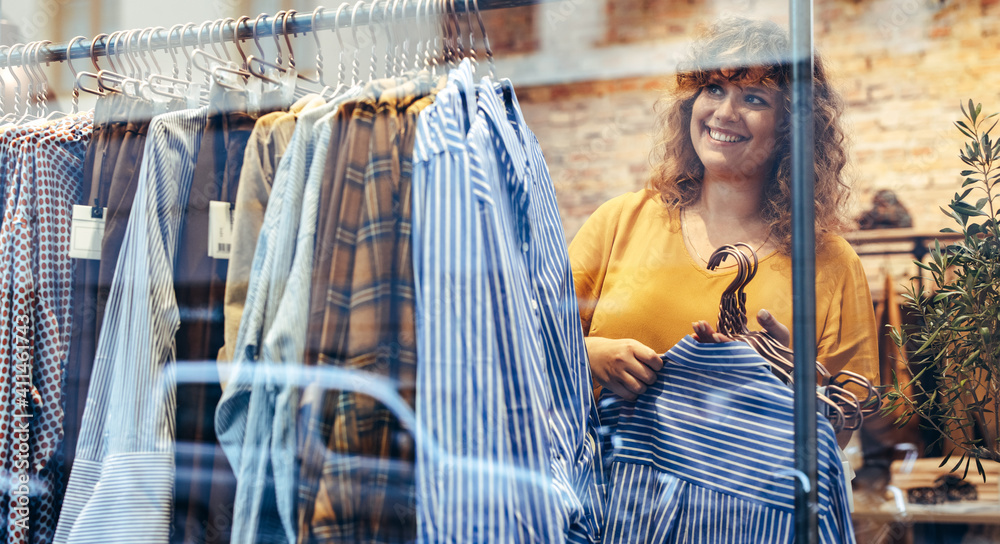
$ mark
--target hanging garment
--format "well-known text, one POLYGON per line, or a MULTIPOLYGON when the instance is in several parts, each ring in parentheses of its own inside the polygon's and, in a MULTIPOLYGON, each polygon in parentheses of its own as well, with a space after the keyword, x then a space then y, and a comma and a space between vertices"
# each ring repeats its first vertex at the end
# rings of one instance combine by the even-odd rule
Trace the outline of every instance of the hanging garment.
MULTIPOLYGON (((87 149, 83 178, 83 194, 74 204, 107 208, 104 213, 106 219, 105 234, 101 244, 102 254, 108 256, 103 260, 112 267, 112 274, 105 272, 103 279, 110 285, 122 238, 113 234, 119 230, 115 224, 124 218, 115 208, 123 205, 125 222, 132 205, 131 200, 121 199, 112 204, 109 197, 112 182, 116 180, 123 187, 134 186, 134 180, 125 173, 115 177, 115 170, 126 133, 130 109, 135 102, 117 93, 98 98, 94 112, 94 135, 87 149), (113 214, 115 218, 108 229, 107 218, 113 214)), ((102 261, 80 259, 75 261, 73 300, 73 323, 65 389, 67 418, 65 430, 67 467, 72 467, 87 400, 101 322, 98 318, 104 311, 99 302, 102 261)), ((123 166, 141 162, 142 147, 134 139, 135 145, 124 151, 123 166)), ((135 193, 120 192, 126 195, 135 193)))
MULTIPOLYGON (((745 343, 702 344, 687 336, 664 355, 658 379, 635 403, 626 403, 605 389, 602 398, 601 422, 610 430, 613 447, 603 543, 778 543, 794 541, 794 509, 796 481, 792 475, 794 469, 793 392, 771 373, 767 362, 745 343)), ((820 542, 827 544, 855 542, 847 501, 846 487, 835 433, 826 418, 817 414, 818 497, 820 542)))
MULTIPOLYGON (((227 260, 208 257, 209 207, 212 200, 233 205, 248 139, 257 119, 247 113, 245 94, 214 87, 210 94, 209 112, 201 141, 183 221, 180 228, 180 242, 174 274, 174 288, 181 319, 176 335, 176 359, 183 372, 187 363, 198 365, 215 359, 224 342, 223 302, 227 275, 227 260)), ((202 379, 181 381, 177 386, 176 421, 176 468, 174 525, 171 538, 173 542, 228 543, 235 490, 235 477, 222 451, 217 445, 213 411, 223 393, 213 373, 200 372, 202 379)))
POLYGON ((417 416, 434 445, 418 449, 418 518, 420 541, 589 542, 598 541, 602 502, 596 432, 597 418, 590 392, 590 379, 566 249, 550 180, 534 135, 527 129, 508 81, 500 91, 510 99, 506 103, 487 78, 476 92, 470 64, 466 61, 450 74, 449 85, 420 119, 414 169, 414 254, 417 291, 418 347, 417 416))
MULTIPOLYGON (((394 380, 402 397, 412 406, 415 358, 409 205, 413 121, 434 86, 429 74, 421 73, 415 77, 370 81, 353 107, 346 135, 333 166, 333 175, 320 191, 320 212, 327 215, 317 235, 312 281, 306 364, 342 367, 367 371, 394 380)), ((389 409, 360 392, 308 389, 303 393, 299 420, 305 434, 300 443, 302 465, 299 476, 299 542, 411 542, 415 536, 413 512, 413 440, 389 409)))
POLYGON ((72 263, 68 256, 70 209, 80 194, 85 150, 93 130, 93 114, 89 112, 52 122, 35 122, 23 127, 7 129, 0 141, 5 216, 0 234, 4 249, 3 266, 9 272, 0 283, 4 300, 0 323, 4 379, 3 409, 5 445, 0 451, 0 465, 9 476, 5 490, 8 500, 1 511, 7 520, 0 532, 2 542, 48 544, 53 538, 65 482, 62 449, 64 415, 61 399, 63 374, 70 346, 72 263))
POLYGON ((55 541, 75 543, 167 543, 173 494, 174 379, 175 343, 174 334, 181 323, 173 288, 174 265, 183 214, 189 195, 193 171, 208 111, 207 107, 156 116, 151 123, 133 209, 129 219, 110 294, 106 318, 102 323, 92 381, 78 445, 75 465, 71 474, 55 541))
POLYGON ((304 109, 297 117, 294 132, 276 172, 268 199, 249 277, 249 286, 234 350, 233 367, 227 387, 216 412, 216 422, 221 442, 238 478, 233 516, 234 540, 241 542, 268 542, 278 539, 292 541, 296 538, 294 524, 294 464, 289 462, 272 463, 271 449, 286 452, 277 459, 294 459, 294 435, 279 433, 283 439, 278 443, 273 440, 275 425, 274 409, 276 386, 269 369, 258 370, 257 365, 263 336, 271 327, 289 275, 298 225, 302 214, 307 164, 311 160, 315 122, 339 106, 345 98, 304 109))
POLYGON ((257 121, 247 143, 233 213, 233 232, 232 249, 228 263, 225 299, 225 345, 219 356, 220 361, 232 361, 239 328, 245 304, 254 254, 276 172, 294 131, 298 114, 305 110, 325 104, 317 95, 309 95, 294 103, 288 112, 280 111, 262 115, 257 121))

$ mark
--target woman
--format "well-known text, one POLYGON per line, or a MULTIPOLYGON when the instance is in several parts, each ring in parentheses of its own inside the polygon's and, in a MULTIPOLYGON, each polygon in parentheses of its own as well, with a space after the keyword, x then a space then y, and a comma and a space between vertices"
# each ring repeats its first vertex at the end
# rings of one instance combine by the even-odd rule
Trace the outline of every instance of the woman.
MULTIPOLYGON (((715 334, 703 320, 715 322, 721 295, 736 273, 732 266, 707 271, 707 258, 719 246, 743 241, 755 249, 760 261, 758 273, 747 289, 747 311, 756 314, 760 326, 787 342, 792 320, 790 182, 790 65, 783 60, 788 48, 787 35, 774 23, 738 19, 719 22, 696 44, 688 63, 679 69, 676 86, 660 119, 660 132, 654 154, 657 159, 648 189, 615 198, 601 206, 580 230, 569 249, 594 382, 626 400, 635 400, 654 381, 661 366, 660 356, 694 329, 700 338, 710 339, 715 334)), ((878 383, 876 329, 869 290, 860 260, 845 240, 835 234, 845 223, 842 219, 848 188, 841 175, 847 158, 839 120, 842 104, 817 56, 815 63, 815 143, 817 358, 832 372, 851 369, 878 383)))

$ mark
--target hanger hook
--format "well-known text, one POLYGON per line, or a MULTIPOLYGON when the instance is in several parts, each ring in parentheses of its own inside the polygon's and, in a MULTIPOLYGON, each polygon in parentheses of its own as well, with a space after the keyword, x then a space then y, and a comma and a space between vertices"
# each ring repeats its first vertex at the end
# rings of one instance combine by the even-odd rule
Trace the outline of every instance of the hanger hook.
POLYGON ((34 94, 36 84, 35 75, 31 62, 33 52, 39 42, 33 41, 28 44, 22 54, 19 67, 23 70, 28 80, 27 85, 27 89, 25 109, 25 116, 31 113, 32 101, 36 98, 34 94))
POLYGON ((353 61, 352 85, 356 85, 360 83, 360 74, 358 60, 358 54, 360 51, 360 44, 357 37, 356 15, 359 8, 366 3, 362 0, 357 3, 352 11, 351 20, 351 24, 352 36, 354 39, 356 49, 353 61))
POLYGON ((376 7, 379 0, 373 0, 372 4, 369 9, 368 16, 368 24, 367 24, 370 36, 372 40, 372 47, 370 65, 370 79, 374 80, 377 76, 376 71, 378 61, 377 56, 377 39, 375 30, 376 20, 375 22, 376 7))
POLYGON ((339 64, 338 69, 338 84, 342 84, 346 79, 347 75, 346 64, 344 61, 345 50, 346 48, 342 40, 340 24, 340 13, 351 6, 348 2, 343 2, 338 8, 335 14, 334 33, 339 45, 338 56, 338 60, 339 64))
POLYGON ((93 38, 90 45, 89 50, 90 59, 95 69, 95 73, 101 70, 98 64, 97 59, 96 48, 98 41, 105 41, 105 50, 107 53, 108 43, 108 34, 100 34, 93 38))
POLYGON ((217 19, 219 20, 212 21, 209 28, 207 43, 211 48, 216 57, 221 58, 225 55, 218 50, 219 42, 215 38, 216 27, 218 27, 221 35, 221 30, 224 19, 217 19))
POLYGON ((385 63, 385 73, 387 78, 391 73, 395 73, 395 64, 391 58, 392 48, 394 44, 394 37, 390 27, 389 18, 389 11, 392 6, 392 0, 386 0, 384 8, 381 17, 382 17, 381 21, 386 38, 385 63))
POLYGON ((131 49, 131 40, 137 31, 134 30, 123 31, 122 35, 119 39, 120 42, 124 38, 124 43, 122 46, 122 53, 124 56, 124 61, 120 55, 119 60, 123 69, 123 75, 127 68, 128 73, 127 76, 135 78, 137 75, 137 66, 132 62, 131 49))
MULTIPOLYGON (((153 38, 155 34, 161 31, 166 32, 167 30, 163 27, 154 27, 150 33, 147 40, 147 51, 156 69, 156 74, 162 74, 163 71, 156 58, 153 46, 153 38)), ((167 37, 168 48, 169 50, 169 33, 167 37)))
POLYGON ((465 6, 465 10, 467 17, 467 22, 470 34, 469 35, 469 57, 474 64, 478 62, 477 54, 475 48, 475 39, 473 22, 472 17, 472 12, 469 5, 469 0, 464 0, 465 6))
POLYGON ((267 15, 266 13, 261 13, 255 18, 252 29, 252 37, 255 44, 259 52, 260 58, 265 58, 265 53, 259 41, 258 30, 258 26, 262 19, 266 19, 267 15))
POLYGON ((478 3, 478 0, 472 0, 475 13, 481 33, 483 37, 484 45, 484 50, 490 67, 489 71, 491 80, 496 80, 495 67, 495 63, 493 53, 489 43, 488 35, 481 14, 478 3))
POLYGON ((242 49, 239 37, 239 27, 244 24, 249 27, 249 23, 250 17, 245 15, 244 15, 235 20, 233 42, 238 52, 243 60, 243 67, 246 68, 247 64, 247 56, 242 49))
MULTIPOLYGON (((184 47, 184 35, 190 31, 194 31, 199 27, 195 22, 190 22, 185 24, 181 37, 180 47, 185 59, 185 68, 186 78, 190 81, 192 78, 192 63, 191 54, 184 47)), ((200 42, 200 40, 196 32, 196 41, 200 42)))
POLYGON ((143 73, 144 77, 148 77, 153 73, 153 68, 148 59, 148 54, 143 47, 143 34, 147 32, 149 33, 149 37, 148 41, 151 45, 152 40, 152 36, 155 30, 155 27, 149 27, 139 32, 137 37, 136 52, 136 57, 142 62, 146 69, 143 73))
POLYGON ((35 58, 36 65, 40 75, 41 75, 41 87, 39 96, 41 100, 40 117, 42 117, 48 109, 47 99, 49 83, 45 72, 41 65, 39 58, 42 48, 52 43, 50 40, 43 40, 36 49, 35 58))
POLYGON ((295 63, 293 49, 290 37, 287 28, 287 21, 289 17, 292 17, 298 12, 294 9, 289 9, 282 19, 282 30, 288 51, 289 65, 291 68, 295 68, 295 63))
POLYGON ((276 59, 275 63, 280 66, 283 64, 282 53, 280 45, 280 38, 277 29, 278 18, 281 17, 283 21, 287 13, 284 9, 275 14, 272 20, 272 38, 274 39, 276 50, 276 59))
MULTIPOLYGON (((20 79, 17 77, 16 72, 12 67, 8 66, 10 75, 15 80, 15 93, 14 112, 15 116, 18 116, 20 111, 20 97, 22 86, 20 79)), ((8 62, 10 57, 18 47, 25 49, 27 45, 19 43, 12 46, 11 47, 8 53, 8 62)), ((23 62, 23 55, 22 57, 22 64, 23 62)))
POLYGON ((173 65, 172 75, 175 79, 179 74, 179 64, 176 55, 175 46, 172 45, 172 36, 175 30, 179 29, 181 42, 183 38, 183 24, 176 24, 167 31, 167 50, 172 59, 173 65))
POLYGON ((116 38, 115 44, 117 52, 115 58, 121 68, 121 74, 125 75, 125 73, 130 66, 126 66, 128 59, 126 51, 127 51, 127 37, 131 32, 129 31, 122 31, 116 38), (126 58, 122 59, 122 54, 126 54, 126 58), (125 44, 122 43, 123 40, 126 40, 125 44))
MULTIPOLYGON (((235 23, 235 19, 231 17, 227 17, 220 21, 218 29, 218 42, 227 60, 232 62, 233 60, 229 50, 225 45, 225 28, 231 23, 235 23)), ((236 28, 234 25, 234 39, 236 34, 236 28)))
POLYGON ((118 36, 121 31, 113 31, 107 38, 105 46, 105 56, 110 66, 112 71, 117 73, 119 71, 114 61, 113 55, 117 42, 118 36))
POLYGON ((133 77, 137 79, 143 75, 142 68, 139 63, 141 59, 138 53, 138 49, 133 47, 132 43, 133 37, 137 38, 136 43, 137 46, 141 45, 141 37, 145 29, 131 30, 127 35, 126 48, 126 57, 130 65, 133 66, 133 77))
POLYGON ((131 65, 128 53, 128 39, 133 31, 122 31, 117 38, 116 43, 116 49, 120 49, 116 55, 116 59, 122 70, 120 73, 124 75, 127 70, 130 73, 126 75, 134 76, 135 68, 131 65), (125 56, 124 60, 122 57, 123 53, 125 56))
POLYGON ((67 63, 75 79, 78 74, 76 69, 72 62, 72 49, 74 44, 78 41, 86 40, 86 36, 78 35, 73 38, 68 42, 66 52, 67 50, 67 63))
POLYGON ((323 70, 323 58, 322 49, 318 33, 318 29, 316 25, 318 15, 326 10, 321 6, 317 6, 313 11, 310 22, 310 26, 312 30, 316 47, 316 63, 317 79, 320 85, 324 85, 323 70))
MULTIPOLYGON (((214 21, 206 21, 199 25, 198 24, 197 36, 198 48, 203 50, 205 45, 202 40, 202 34, 206 26, 210 25, 214 25, 214 21)), ((211 34, 208 38, 209 43, 211 43, 211 34)))
MULTIPOLYGON (((399 73, 406 70, 405 61, 406 46, 408 37, 405 32, 402 41, 395 39, 395 33, 394 31, 393 58, 392 60, 394 72, 399 73)), ((397 9, 400 4, 400 0, 393 0, 392 8, 391 23, 394 27, 398 24, 398 14, 397 9)))

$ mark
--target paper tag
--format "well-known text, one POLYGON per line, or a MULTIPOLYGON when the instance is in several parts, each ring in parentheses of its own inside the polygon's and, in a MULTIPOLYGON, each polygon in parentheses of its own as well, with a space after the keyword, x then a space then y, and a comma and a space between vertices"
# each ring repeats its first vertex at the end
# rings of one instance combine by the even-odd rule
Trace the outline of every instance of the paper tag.
POLYGON ((71 230, 69 254, 70 258, 100 260, 102 244, 105 227, 106 208, 96 208, 84 205, 74 205, 71 223, 71 230))
POLYGON ((233 236, 232 213, 229 202, 211 201, 209 209, 209 225, 208 256, 217 259, 229 259, 231 255, 232 241, 233 236))
POLYGON ((249 80, 246 85, 247 107, 248 113, 252 116, 257 116, 260 112, 262 107, 263 93, 262 79, 254 77, 249 80))
POLYGON ((192 83, 188 85, 186 95, 187 109, 195 109, 201 106, 201 84, 197 83, 192 83))
POLYGON ((281 83, 281 96, 284 103, 292 103, 297 85, 297 71, 292 67, 288 67, 285 72, 280 75, 279 79, 281 83))

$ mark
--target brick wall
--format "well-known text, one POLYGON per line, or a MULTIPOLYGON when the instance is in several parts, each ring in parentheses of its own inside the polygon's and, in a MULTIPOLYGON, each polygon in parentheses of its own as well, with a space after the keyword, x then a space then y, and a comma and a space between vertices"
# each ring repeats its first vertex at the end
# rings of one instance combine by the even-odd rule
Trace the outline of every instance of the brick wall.
MULTIPOLYGON (((994 0, 959 1, 955 0, 817 0, 815 41, 849 106, 844 120, 852 138, 852 172, 856 188, 855 213, 868 205, 875 190, 893 188, 910 209, 917 228, 936 229, 948 225, 948 220, 938 209, 959 186, 962 166, 956 155, 963 139, 952 123, 960 117, 959 103, 970 98, 983 102, 984 111, 1000 111, 1000 4, 994 0)), ((546 153, 561 204, 567 236, 572 237, 589 214, 609 197, 642 187, 648 174, 654 104, 670 75, 646 78, 518 88, 523 108, 546 153)), ((689 30, 725 11, 695 0, 658 2, 674 19, 669 23, 689 30)), ((652 13, 648 0, 609 1, 606 8, 613 21, 634 23, 643 18, 620 12, 628 6, 641 16, 652 13)), ((655 42, 663 37, 652 29, 608 29, 607 36, 655 42)), ((768 4, 766 14, 773 20, 786 24, 784 11, 768 4)), ((666 21, 653 17, 650 21, 658 25, 666 21)))

